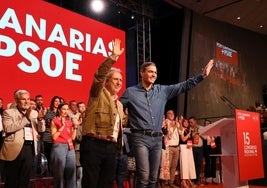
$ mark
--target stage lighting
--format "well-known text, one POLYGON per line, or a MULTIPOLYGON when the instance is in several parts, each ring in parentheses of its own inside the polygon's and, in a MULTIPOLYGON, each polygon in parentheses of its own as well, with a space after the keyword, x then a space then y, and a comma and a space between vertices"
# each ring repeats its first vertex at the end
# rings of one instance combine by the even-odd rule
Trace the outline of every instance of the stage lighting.
POLYGON ((101 0, 93 0, 91 3, 91 8, 94 12, 98 13, 103 11, 104 7, 104 2, 101 0))

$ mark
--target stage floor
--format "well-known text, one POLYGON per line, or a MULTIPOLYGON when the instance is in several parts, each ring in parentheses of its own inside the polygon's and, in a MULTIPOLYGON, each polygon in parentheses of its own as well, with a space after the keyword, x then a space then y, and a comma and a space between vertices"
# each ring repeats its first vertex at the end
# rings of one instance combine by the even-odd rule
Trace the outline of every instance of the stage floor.
MULTIPOLYGON (((216 185, 212 184, 207 184, 209 185, 200 186, 196 186, 196 188, 224 188, 223 185, 223 184, 216 185)), ((261 186, 249 185, 249 188, 267 188, 267 186, 261 186)))
MULTIPOLYGON (((51 177, 45 177, 41 178, 31 179, 29 188, 53 188, 53 184, 52 182, 53 178, 51 177)), ((223 185, 224 184, 217 184, 219 185, 213 184, 209 184, 207 185, 197 186, 194 188, 224 188, 223 185)), ((249 188, 267 188, 267 186, 263 186, 249 185, 249 188)), ((0 188, 4 188, 4 182, 0 183, 0 188)), ((124 188, 131 188, 128 185, 124 188)), ((165 188, 169 188, 167 185, 165 188)))

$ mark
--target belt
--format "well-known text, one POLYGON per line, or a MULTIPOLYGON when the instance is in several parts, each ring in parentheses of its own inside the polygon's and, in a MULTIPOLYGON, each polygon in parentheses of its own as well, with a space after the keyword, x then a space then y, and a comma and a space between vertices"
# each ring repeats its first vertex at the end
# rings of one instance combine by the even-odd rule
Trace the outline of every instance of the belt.
POLYGON ((25 140, 24 143, 24 145, 33 145, 33 141, 29 141, 25 140))
POLYGON ((163 133, 162 132, 158 132, 149 130, 131 130, 132 133, 141 133, 141 134, 153 137, 156 137, 163 136, 163 133))
POLYGON ((92 134, 88 134, 84 136, 82 136, 90 140, 99 140, 107 142, 116 143, 113 139, 113 138, 109 136, 97 135, 92 134))

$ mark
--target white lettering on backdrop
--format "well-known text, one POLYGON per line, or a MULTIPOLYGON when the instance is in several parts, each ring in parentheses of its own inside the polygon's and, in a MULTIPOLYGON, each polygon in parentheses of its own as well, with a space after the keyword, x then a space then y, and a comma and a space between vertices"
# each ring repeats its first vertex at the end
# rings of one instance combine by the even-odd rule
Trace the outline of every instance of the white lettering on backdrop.
MULTIPOLYGON (((82 76, 73 72, 79 70, 79 64, 82 60, 82 55, 70 52, 63 53, 56 48, 49 46, 44 49, 42 49, 35 43, 31 41, 23 41, 18 44, 16 42, 11 36, 0 35, 0 43, 5 43, 5 48, 3 49, 0 44, 0 56, 7 57, 11 57, 18 51, 21 56, 26 59, 24 61, 18 62, 17 66, 23 71, 29 73, 37 73, 41 67, 46 75, 52 77, 57 77, 65 73, 65 79, 82 82, 82 76), (42 50, 42 57, 38 59, 39 58, 33 53, 42 50), (52 57, 55 62, 55 66, 51 65, 52 57), (62 61, 65 57, 66 62, 62 61)), ((69 35, 67 38, 61 24, 55 24, 51 32, 48 33, 46 20, 41 18, 37 22, 32 15, 28 14, 25 15, 25 27, 22 27, 14 9, 8 8, 0 19, 0 29, 4 29, 6 28, 13 29, 16 33, 27 36, 32 37, 34 33, 37 35, 40 40, 47 41, 51 43, 58 43, 63 46, 94 54, 101 54, 106 58, 110 52, 107 52, 103 39, 99 36, 92 45, 91 35, 87 33, 84 34, 80 31, 73 28, 69 28, 69 35), (26 28, 24 32, 22 28, 26 28)), ((112 46, 112 42, 108 42, 108 49, 110 50, 112 46)))

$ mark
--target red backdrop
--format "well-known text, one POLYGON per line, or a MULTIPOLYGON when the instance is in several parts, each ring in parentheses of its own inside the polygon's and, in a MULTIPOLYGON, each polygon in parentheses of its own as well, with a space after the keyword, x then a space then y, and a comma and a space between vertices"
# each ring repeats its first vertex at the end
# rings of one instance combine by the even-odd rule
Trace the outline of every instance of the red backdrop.
MULTIPOLYGON (((121 30, 88 18, 40 0, 31 0, 27 1, 15 0, 0 0, 0 97, 4 99, 5 104, 13 101, 13 94, 15 90, 22 89, 29 90, 33 99, 36 94, 41 94, 44 96, 45 104, 49 105, 51 98, 55 95, 61 96, 67 101, 72 99, 87 102, 90 87, 94 73, 101 62, 110 54, 111 42, 114 38, 118 38, 122 40, 122 47, 125 47, 125 32, 121 30)), ((121 69, 125 79, 125 53, 122 54, 114 66, 121 69)), ((121 92, 126 88, 124 84, 121 92)))

